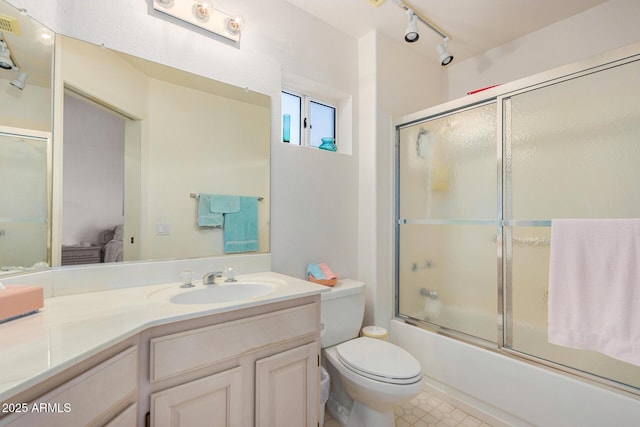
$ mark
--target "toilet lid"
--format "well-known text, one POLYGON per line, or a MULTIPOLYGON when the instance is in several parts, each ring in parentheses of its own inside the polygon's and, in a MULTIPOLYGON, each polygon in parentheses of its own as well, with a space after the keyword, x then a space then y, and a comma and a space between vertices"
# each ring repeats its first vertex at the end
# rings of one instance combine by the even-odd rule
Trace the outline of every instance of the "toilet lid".
POLYGON ((348 368, 366 377, 379 381, 396 384, 409 384, 417 382, 422 376, 420 364, 413 356, 403 349, 386 341, 367 337, 361 337, 342 343, 336 347, 338 358, 348 368))

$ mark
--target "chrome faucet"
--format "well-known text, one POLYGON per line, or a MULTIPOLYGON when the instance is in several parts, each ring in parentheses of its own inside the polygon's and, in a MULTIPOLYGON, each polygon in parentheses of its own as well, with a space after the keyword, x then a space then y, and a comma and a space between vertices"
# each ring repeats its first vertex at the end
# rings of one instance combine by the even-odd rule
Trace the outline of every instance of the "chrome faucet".
POLYGON ((215 279, 223 276, 221 271, 215 271, 205 274, 202 279, 202 283, 205 285, 211 285, 215 284, 215 279))

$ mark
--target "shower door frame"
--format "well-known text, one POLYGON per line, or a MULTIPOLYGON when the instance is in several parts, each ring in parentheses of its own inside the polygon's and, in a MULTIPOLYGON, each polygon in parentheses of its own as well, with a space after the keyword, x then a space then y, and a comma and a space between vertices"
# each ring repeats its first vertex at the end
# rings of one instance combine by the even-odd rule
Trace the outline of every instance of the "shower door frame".
MULTIPOLYGON (((45 185, 46 189, 46 216, 43 220, 46 225, 46 234, 45 238, 46 246, 45 252, 46 256, 46 261, 51 267, 52 257, 52 233, 51 220, 53 211, 52 206, 52 192, 53 162, 53 155, 52 136, 51 132, 5 126, 0 126, 0 135, 19 138, 39 141, 45 144, 46 154, 46 181, 45 185)), ((21 266, 25 268, 30 266, 21 266)))
MULTIPOLYGON (((510 327, 512 312, 512 259, 513 253, 511 227, 550 227, 552 220, 512 220, 512 199, 511 182, 506 175, 503 162, 510 156, 511 144, 508 128, 510 121, 510 100, 514 96, 630 63, 640 61, 640 43, 636 43, 589 59, 541 73, 411 114, 394 120, 395 135, 394 182, 394 292, 394 318, 413 325, 511 357, 551 368, 578 378, 636 398, 640 395, 640 389, 606 378, 518 351, 510 347, 512 343, 512 331, 510 327), (401 224, 416 223, 431 225, 473 224, 474 220, 444 220, 440 219, 412 221, 400 218, 400 129, 496 102, 496 161, 497 195, 496 218, 497 304, 496 343, 442 326, 412 318, 400 313, 400 228, 401 224)), ((487 221, 476 222, 486 225, 487 221)))

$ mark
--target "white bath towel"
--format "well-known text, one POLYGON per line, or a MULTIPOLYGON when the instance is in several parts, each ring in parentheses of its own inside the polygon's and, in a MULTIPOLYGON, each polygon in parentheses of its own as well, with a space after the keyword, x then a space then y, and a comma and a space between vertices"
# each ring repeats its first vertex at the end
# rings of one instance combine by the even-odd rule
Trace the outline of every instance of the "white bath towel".
POLYGON ((576 348, 600 352, 629 363, 640 365, 640 219, 560 219, 552 221, 551 246, 549 281, 548 338, 550 343, 576 348))

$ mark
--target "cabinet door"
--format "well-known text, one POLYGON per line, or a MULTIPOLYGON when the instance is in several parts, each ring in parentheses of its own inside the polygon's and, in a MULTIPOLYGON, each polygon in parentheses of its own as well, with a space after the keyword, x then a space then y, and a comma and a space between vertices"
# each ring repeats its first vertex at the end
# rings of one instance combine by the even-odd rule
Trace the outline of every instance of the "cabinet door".
POLYGON ((238 367, 159 392, 151 394, 151 424, 155 427, 179 427, 197 427, 201 426, 214 427, 240 426, 242 422, 242 368, 238 367))
POLYGON ((311 343, 256 361, 256 427, 306 426, 311 427, 316 427, 318 423, 319 395, 319 388, 318 343, 311 343))

